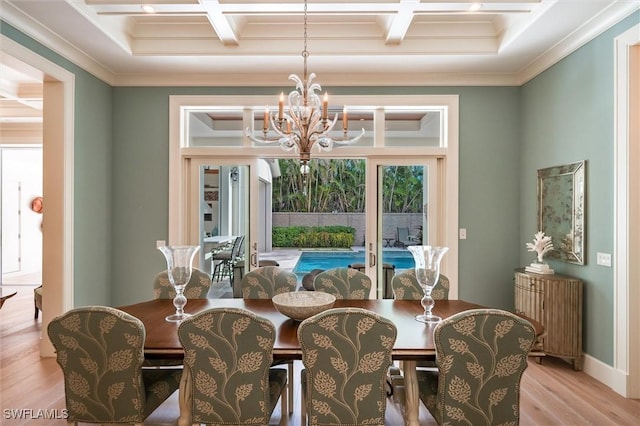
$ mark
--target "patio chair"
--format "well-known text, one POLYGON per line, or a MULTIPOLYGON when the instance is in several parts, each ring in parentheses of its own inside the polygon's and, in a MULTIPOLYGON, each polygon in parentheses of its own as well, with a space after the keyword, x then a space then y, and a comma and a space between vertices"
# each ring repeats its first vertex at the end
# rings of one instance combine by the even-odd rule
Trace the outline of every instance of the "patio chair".
POLYGON ((233 280, 233 265, 238 261, 241 256, 245 236, 237 236, 235 239, 231 247, 218 251, 212 249, 211 259, 212 263, 218 261, 213 268, 212 280, 220 281, 223 277, 228 276, 231 283, 233 280))
POLYGON ((338 299, 368 299, 371 291, 372 285, 371 279, 364 273, 352 268, 334 268, 318 273, 314 279, 314 287, 316 291, 321 291, 332 294, 338 299))
POLYGON ((415 245, 419 243, 415 236, 409 235, 409 227, 398 227, 397 230, 396 246, 405 247, 411 245, 415 245))
POLYGON ((192 422, 219 425, 268 425, 279 398, 281 402, 281 414, 280 425, 287 426, 288 420, 287 399, 284 394, 287 383, 287 374, 285 370, 270 368, 273 360, 273 348, 276 332, 273 323, 246 310, 234 308, 216 308, 201 312, 183 321, 178 328, 178 335, 185 352, 184 362, 191 377, 191 404, 192 422))
POLYGON ((305 368, 301 373, 302 393, 302 408, 301 412, 302 424, 308 424, 337 425, 384 425, 386 407, 385 374, 392 361, 391 355, 397 332, 395 325, 389 320, 370 311, 358 308, 334 308, 315 315, 303 321, 299 326, 297 332, 302 352, 302 361, 305 368))
POLYGON ((142 423, 154 410, 178 389, 182 370, 143 370, 145 331, 143 323, 131 315, 111 307, 94 306, 73 309, 53 319, 47 327, 48 335, 56 351, 57 361, 63 371, 65 396, 68 422, 99 423, 142 423))
POLYGON ((420 397, 438 424, 471 424, 475 426, 503 424, 517 425, 519 421, 519 401, 521 376, 527 367, 527 356, 535 340, 535 331, 531 323, 509 312, 495 309, 476 309, 456 314, 440 322, 434 331, 438 372, 417 370, 420 397))

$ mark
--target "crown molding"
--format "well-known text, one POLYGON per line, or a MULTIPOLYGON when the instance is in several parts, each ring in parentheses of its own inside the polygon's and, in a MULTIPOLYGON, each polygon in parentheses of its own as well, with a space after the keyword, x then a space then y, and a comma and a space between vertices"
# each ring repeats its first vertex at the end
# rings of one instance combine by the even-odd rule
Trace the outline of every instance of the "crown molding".
POLYGON ((586 25, 578 29, 564 39, 535 59, 517 74, 518 85, 523 85, 586 44, 609 29, 616 24, 636 11, 640 9, 640 2, 634 1, 619 1, 611 6, 605 11, 596 16, 586 25))
MULTIPOLYGON (((323 73, 317 77, 319 82, 323 87, 351 86, 355 87, 368 86, 509 86, 519 86, 516 76, 509 74, 439 73, 379 73, 373 72, 364 74, 360 73, 323 73)), ((183 74, 165 74, 143 75, 137 74, 117 76, 114 82, 114 86, 174 86, 187 87, 194 86, 237 87, 250 86, 277 87, 290 86, 294 83, 287 79, 288 75, 281 73, 255 73, 183 74)))
POLYGON ((0 14, 0 18, 39 43, 108 84, 113 85, 115 75, 106 67, 89 56, 85 53, 25 14, 10 3, 3 0, 1 0, 0 14))
MULTIPOLYGON (((512 73, 343 73, 323 73, 320 77, 324 86, 517 86, 521 86, 593 39, 640 8, 637 1, 621 0, 594 18, 589 23, 568 36, 562 41, 538 57, 520 71, 512 73)), ((238 87, 245 86, 286 86, 291 85, 283 74, 238 73, 202 74, 169 73, 163 74, 116 74, 99 62, 44 27, 8 2, 1 0, 0 18, 40 43, 111 86, 218 86, 238 87)))

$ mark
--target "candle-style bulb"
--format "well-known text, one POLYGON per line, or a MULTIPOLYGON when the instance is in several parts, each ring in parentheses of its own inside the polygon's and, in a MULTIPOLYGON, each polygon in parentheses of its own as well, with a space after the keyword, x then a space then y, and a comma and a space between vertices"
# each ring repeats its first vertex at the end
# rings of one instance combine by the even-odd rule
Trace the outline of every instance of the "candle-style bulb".
POLYGON ((323 106, 322 119, 325 120, 327 119, 328 115, 328 96, 327 92, 325 92, 323 100, 323 106))
POLYGON ((348 128, 348 115, 346 106, 344 107, 343 108, 343 131, 346 132, 348 128))
POLYGON ((279 112, 278 116, 279 120, 281 120, 283 119, 284 101, 284 94, 281 92, 279 100, 279 112))

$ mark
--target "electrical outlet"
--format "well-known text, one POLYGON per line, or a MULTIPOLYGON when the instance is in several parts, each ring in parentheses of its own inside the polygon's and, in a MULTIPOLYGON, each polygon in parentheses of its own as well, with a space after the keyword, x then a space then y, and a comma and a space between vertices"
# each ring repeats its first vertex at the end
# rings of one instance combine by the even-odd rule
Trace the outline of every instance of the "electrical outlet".
POLYGON ((165 240, 157 240, 156 243, 156 248, 159 248, 165 246, 166 244, 165 240))
POLYGON ((611 254, 607 253, 602 253, 598 252, 597 255, 597 263, 598 265, 611 267, 611 254))
POLYGON ((459 231, 459 239, 464 240, 467 238, 467 232, 466 228, 460 228, 459 231))

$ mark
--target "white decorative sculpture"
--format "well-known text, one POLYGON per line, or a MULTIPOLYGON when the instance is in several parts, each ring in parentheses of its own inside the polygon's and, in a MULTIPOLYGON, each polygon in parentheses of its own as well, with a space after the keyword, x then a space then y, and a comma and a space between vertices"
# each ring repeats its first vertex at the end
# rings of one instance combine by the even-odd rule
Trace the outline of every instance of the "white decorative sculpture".
POLYGON ((537 254, 537 262, 535 262, 525 268, 526 272, 532 272, 542 274, 553 274, 554 270, 550 268, 547 264, 543 263, 543 258, 545 254, 553 249, 553 245, 550 236, 545 236, 544 232, 540 231, 535 234, 533 243, 527 243, 526 246, 529 251, 535 251, 537 254))

